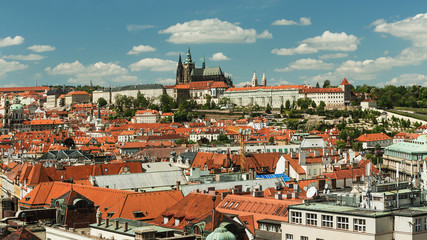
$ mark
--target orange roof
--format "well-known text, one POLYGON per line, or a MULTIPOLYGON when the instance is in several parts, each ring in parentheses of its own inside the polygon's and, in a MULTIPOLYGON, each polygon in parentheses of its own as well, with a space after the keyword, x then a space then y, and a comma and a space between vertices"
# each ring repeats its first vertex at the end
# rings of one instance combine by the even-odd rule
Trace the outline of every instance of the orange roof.
POLYGON ((190 88, 189 84, 178 84, 174 86, 174 89, 189 89, 190 88))
POLYGON ((72 91, 74 92, 70 92, 65 95, 90 95, 90 94, 84 91, 72 91))
POLYGON ((350 85, 350 83, 346 80, 348 79, 344 78, 340 85, 350 85))
POLYGON ((383 133, 375 133, 371 134, 366 134, 362 135, 355 139, 357 141, 363 142, 378 141, 387 140, 391 140, 392 138, 387 135, 383 133))
POLYGON ((305 88, 307 89, 303 89, 299 92, 302 93, 325 93, 338 92, 342 92, 344 91, 340 88, 305 88))
POLYGON ((8 87, 4 88, 0 88, 0 92, 17 92, 34 91, 47 91, 51 88, 47 87, 8 87))
POLYGON ((254 219, 255 229, 259 229, 258 220, 265 219, 269 219, 281 221, 286 222, 288 219, 288 212, 287 207, 290 205, 303 203, 301 199, 281 199, 283 200, 260 197, 254 197, 251 195, 240 195, 230 194, 226 196, 216 208, 219 212, 236 215, 252 215, 254 219))

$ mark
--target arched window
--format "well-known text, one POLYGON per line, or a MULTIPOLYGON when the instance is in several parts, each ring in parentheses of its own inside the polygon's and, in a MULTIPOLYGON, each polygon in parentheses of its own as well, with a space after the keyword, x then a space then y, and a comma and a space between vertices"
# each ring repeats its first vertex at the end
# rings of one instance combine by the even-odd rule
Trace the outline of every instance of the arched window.
POLYGON ((201 231, 200 227, 196 225, 196 226, 193 227, 193 234, 197 235, 201 235, 201 231))

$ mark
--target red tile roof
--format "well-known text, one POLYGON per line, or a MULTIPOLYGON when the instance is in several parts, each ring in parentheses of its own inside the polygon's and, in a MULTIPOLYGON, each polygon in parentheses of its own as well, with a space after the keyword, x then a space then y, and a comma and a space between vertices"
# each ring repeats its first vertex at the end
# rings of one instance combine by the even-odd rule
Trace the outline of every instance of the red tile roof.
POLYGON ((350 85, 350 83, 346 80, 348 79, 344 78, 340 85, 350 85))
POLYGON ((391 140, 392 138, 387 135, 383 133, 375 133, 371 134, 366 134, 362 135, 355 139, 357 141, 363 142, 378 141, 387 140, 391 140))
POLYGON ((338 92, 342 92, 344 91, 340 88, 308 88, 300 90, 300 93, 304 94, 307 93, 327 93, 338 92))

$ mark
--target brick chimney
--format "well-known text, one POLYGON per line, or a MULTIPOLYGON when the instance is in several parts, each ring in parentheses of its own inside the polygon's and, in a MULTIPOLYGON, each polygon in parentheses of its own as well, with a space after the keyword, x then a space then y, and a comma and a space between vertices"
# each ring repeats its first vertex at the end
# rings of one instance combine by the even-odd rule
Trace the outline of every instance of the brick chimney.
POLYGON ((117 220, 114 221, 115 230, 119 229, 119 221, 117 220))
POLYGON ((108 227, 109 225, 109 218, 106 218, 105 221, 105 227, 108 227))
POLYGON ((128 231, 128 222, 124 222, 124 232, 128 231))

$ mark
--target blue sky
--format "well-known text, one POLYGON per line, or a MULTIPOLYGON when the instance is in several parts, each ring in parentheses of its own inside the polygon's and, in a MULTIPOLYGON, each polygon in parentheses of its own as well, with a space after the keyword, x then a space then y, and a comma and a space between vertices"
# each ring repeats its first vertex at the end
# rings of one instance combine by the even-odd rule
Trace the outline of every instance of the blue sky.
POLYGON ((48 0, 44 1, 0 1, 0 87, 47 85, 85 85, 92 79, 93 85, 114 86, 133 84, 159 83, 168 85, 175 83, 175 71, 179 52, 185 54, 189 46, 197 67, 201 66, 201 58, 205 57, 207 67, 220 66, 224 72, 231 75, 235 85, 240 86, 250 81, 255 70, 259 79, 265 71, 269 85, 292 84, 308 84, 313 86, 327 79, 338 85, 345 76, 354 86, 365 84, 380 86, 388 84, 399 85, 410 85, 415 84, 427 86, 427 0, 401 1, 396 0, 360 1, 277 0, 263 1, 99 1, 75 0, 71 1, 48 0))

